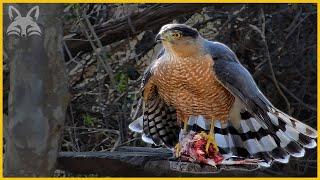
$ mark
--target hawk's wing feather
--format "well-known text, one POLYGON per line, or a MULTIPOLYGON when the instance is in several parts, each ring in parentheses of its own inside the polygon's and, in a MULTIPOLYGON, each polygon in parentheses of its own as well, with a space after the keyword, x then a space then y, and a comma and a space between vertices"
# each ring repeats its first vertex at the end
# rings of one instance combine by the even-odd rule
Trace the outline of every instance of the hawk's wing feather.
POLYGON ((206 45, 208 51, 212 57, 214 61, 214 66, 213 66, 216 78, 229 92, 240 99, 244 104, 249 112, 263 120, 264 122, 269 128, 273 128, 270 118, 266 113, 269 109, 273 107, 266 97, 262 94, 248 70, 241 65, 238 60, 236 56, 228 47, 221 43, 207 41, 206 45))
POLYGON ((227 46, 221 43, 216 42, 206 41, 206 47, 211 56, 214 61, 214 69, 215 75, 219 82, 231 93, 235 96, 242 100, 246 107, 249 112, 259 119, 263 120, 262 123, 266 124, 271 131, 277 130, 272 126, 279 124, 278 122, 273 119, 279 118, 283 120, 285 124, 287 124, 302 133, 313 138, 317 136, 316 130, 307 125, 302 123, 294 118, 282 112, 273 106, 269 101, 263 94, 259 89, 249 71, 241 65, 236 56, 227 46))
POLYGON ((216 42, 206 41, 205 45, 206 49, 212 57, 214 61, 214 69, 215 75, 219 82, 231 93, 235 96, 239 98, 245 105, 247 110, 263 124, 267 125, 269 130, 273 132, 276 132, 277 127, 274 127, 279 125, 278 119, 284 122, 284 124, 292 127, 299 132, 305 135, 313 138, 317 137, 317 131, 311 127, 284 113, 279 110, 272 105, 266 97, 262 94, 248 70, 241 65, 236 56, 227 46, 221 43, 216 42))
POLYGON ((215 71, 218 81, 222 83, 232 94, 242 100, 246 107, 248 111, 261 119, 263 119, 265 124, 270 128, 272 128, 271 123, 270 117, 266 114, 273 106, 260 91, 248 71, 240 64, 236 62, 232 62, 223 60, 216 60, 214 65, 215 71))
MULTIPOLYGON (((313 148, 317 145, 314 139, 317 137, 317 131, 309 126, 299 121, 275 108, 262 93, 259 89, 250 73, 241 65, 236 56, 228 47, 221 43, 206 41, 205 46, 207 51, 211 56, 214 62, 213 68, 215 76, 220 83, 231 93, 242 101, 249 116, 240 120, 240 129, 235 129, 231 126, 227 127, 230 131, 229 136, 221 136, 221 143, 225 145, 224 140, 231 136, 236 138, 229 138, 234 141, 236 149, 243 147, 252 155, 257 155, 262 152, 264 153, 264 159, 268 162, 270 157, 275 160, 287 164, 289 156, 302 157, 305 152, 304 148, 313 148)), ((218 143, 218 148, 222 145, 218 143)))
MULTIPOLYGON (((153 74, 152 73, 152 64, 146 68, 146 69, 143 74, 139 91, 139 93, 135 95, 137 96, 136 100, 139 99, 137 104, 135 108, 132 109, 131 113, 131 117, 132 119, 136 119, 143 115, 143 111, 142 107, 143 103, 143 98, 140 98, 143 96, 143 92, 145 88, 153 74)), ((156 59, 158 59, 163 55, 164 51, 162 48, 158 54, 156 59)))

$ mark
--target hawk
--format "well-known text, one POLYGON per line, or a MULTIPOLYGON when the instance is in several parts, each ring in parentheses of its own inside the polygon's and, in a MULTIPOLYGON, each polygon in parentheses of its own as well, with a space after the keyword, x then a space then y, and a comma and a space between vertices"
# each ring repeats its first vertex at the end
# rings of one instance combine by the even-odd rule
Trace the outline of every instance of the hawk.
POLYGON ((162 42, 163 48, 157 57, 146 70, 143 77, 141 87, 141 99, 133 117, 137 119, 129 125, 131 130, 142 133, 142 139, 147 142, 157 144, 163 144, 170 148, 174 147, 179 148, 179 139, 180 127, 184 127, 180 132, 186 132, 189 125, 196 124, 204 129, 210 129, 206 146, 206 151, 211 144, 222 154, 229 154, 244 157, 256 157, 265 160, 264 165, 268 166, 274 161, 287 163, 290 156, 301 157, 305 154, 304 148, 315 148, 316 144, 317 131, 311 127, 286 114, 275 107, 271 103, 259 89, 251 75, 246 68, 242 66, 234 52, 224 44, 204 39, 196 29, 183 24, 167 24, 162 27, 156 37, 156 41, 162 42))

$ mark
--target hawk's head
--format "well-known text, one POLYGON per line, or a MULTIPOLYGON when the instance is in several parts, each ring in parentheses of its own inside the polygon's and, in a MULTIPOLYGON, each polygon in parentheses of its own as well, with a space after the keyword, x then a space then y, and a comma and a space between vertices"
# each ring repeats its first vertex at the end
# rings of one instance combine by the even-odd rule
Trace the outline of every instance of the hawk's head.
POLYGON ((199 32, 195 29, 191 27, 184 24, 167 24, 162 27, 157 35, 155 40, 158 42, 162 42, 163 46, 168 50, 172 52, 173 51, 180 54, 181 55, 186 56, 191 54, 189 53, 194 53, 193 51, 199 50, 200 49, 196 47, 201 44, 197 42, 202 38, 198 38, 202 36, 200 36, 199 32))
POLYGON ((199 32, 195 29, 191 27, 184 24, 165 24, 160 30, 156 37, 156 41, 164 41, 172 43, 175 43, 179 41, 192 40, 196 39, 199 35, 199 32))

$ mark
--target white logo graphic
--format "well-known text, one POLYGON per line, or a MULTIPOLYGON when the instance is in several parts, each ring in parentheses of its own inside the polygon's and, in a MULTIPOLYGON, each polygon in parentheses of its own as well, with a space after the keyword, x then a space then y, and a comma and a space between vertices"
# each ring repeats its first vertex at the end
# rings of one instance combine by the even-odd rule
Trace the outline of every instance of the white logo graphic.
POLYGON ((36 35, 41 36, 41 30, 37 23, 35 21, 38 19, 39 15, 39 6, 35 6, 29 10, 29 11, 25 17, 21 16, 20 12, 14 7, 13 6, 9 6, 9 10, 8 11, 9 17, 12 22, 11 23, 8 27, 6 31, 7 35, 17 35, 23 37, 27 37, 32 35, 36 35))

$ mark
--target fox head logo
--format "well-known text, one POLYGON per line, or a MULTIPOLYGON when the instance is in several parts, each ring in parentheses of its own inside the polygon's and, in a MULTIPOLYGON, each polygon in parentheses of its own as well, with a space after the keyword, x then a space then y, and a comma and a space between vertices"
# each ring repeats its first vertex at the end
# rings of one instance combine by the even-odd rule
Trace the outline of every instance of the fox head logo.
POLYGON ((6 33, 8 35, 17 35, 23 37, 27 37, 32 35, 36 35, 41 36, 41 30, 37 23, 35 21, 38 19, 39 15, 39 6, 35 6, 29 10, 26 16, 21 16, 20 12, 14 7, 13 6, 9 6, 9 10, 8 11, 9 17, 12 22, 11 23, 8 27, 6 33))

